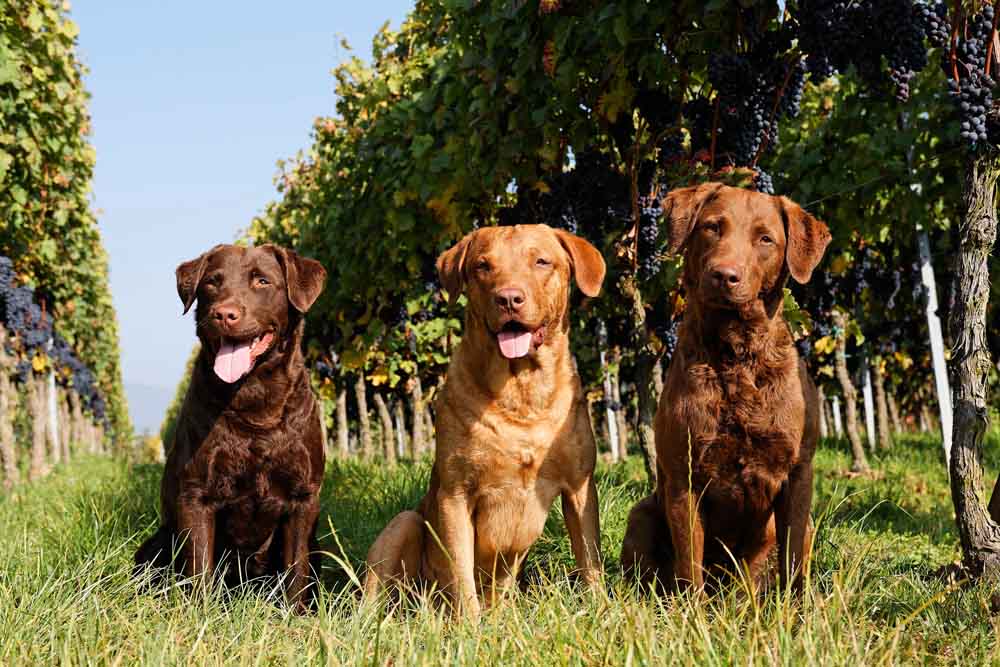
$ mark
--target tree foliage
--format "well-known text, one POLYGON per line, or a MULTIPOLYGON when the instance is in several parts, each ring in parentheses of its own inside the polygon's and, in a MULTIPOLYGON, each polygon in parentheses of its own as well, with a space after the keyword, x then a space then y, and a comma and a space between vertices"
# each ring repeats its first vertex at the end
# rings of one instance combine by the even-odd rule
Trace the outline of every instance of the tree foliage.
POLYGON ((47 0, 8 0, 0 10, 0 221, 0 254, 14 259, 17 282, 31 286, 54 320, 55 328, 94 373, 108 407, 109 418, 118 436, 123 439, 131 430, 122 386, 117 325, 108 284, 108 262, 89 199, 96 152, 87 140, 91 128, 87 106, 88 96, 81 80, 85 69, 76 56, 77 25, 65 15, 66 7, 47 0))

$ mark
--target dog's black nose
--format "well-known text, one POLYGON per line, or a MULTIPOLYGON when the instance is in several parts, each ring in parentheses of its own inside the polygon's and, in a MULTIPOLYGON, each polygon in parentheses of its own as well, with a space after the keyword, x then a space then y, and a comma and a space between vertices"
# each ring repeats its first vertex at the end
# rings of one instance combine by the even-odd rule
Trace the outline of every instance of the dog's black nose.
POLYGON ((231 327, 239 323, 241 316, 240 309, 235 306, 215 306, 212 310, 212 316, 218 323, 228 327, 231 327))
POLYGON ((495 291, 495 300, 498 306, 509 311, 518 311, 525 301, 525 294, 523 290, 512 288, 506 288, 495 291))
POLYGON ((716 286, 720 288, 732 288, 737 286, 742 280, 741 272, 737 267, 729 265, 720 265, 713 268, 711 272, 711 277, 716 286))

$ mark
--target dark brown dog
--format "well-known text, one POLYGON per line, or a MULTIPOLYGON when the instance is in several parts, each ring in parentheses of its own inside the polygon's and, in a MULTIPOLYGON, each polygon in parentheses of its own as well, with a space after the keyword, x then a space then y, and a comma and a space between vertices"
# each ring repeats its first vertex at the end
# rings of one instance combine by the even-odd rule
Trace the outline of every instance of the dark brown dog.
POLYGON ((776 543, 781 571, 800 588, 811 539, 812 460, 818 436, 817 392, 796 351, 783 312, 783 290, 789 275, 802 284, 808 281, 831 239, 827 227, 790 200, 713 184, 673 191, 666 197, 669 249, 673 254, 684 248, 684 283, 689 300, 655 421, 658 473, 657 490, 632 509, 622 552, 623 566, 670 588, 676 583, 703 586, 705 575, 734 569, 734 558, 760 584, 776 543))
POLYGON ((583 580, 594 586, 600 577, 600 546, 597 497, 593 476, 596 452, 586 401, 569 347, 571 278, 588 297, 599 294, 606 264, 595 247, 577 236, 539 224, 484 228, 469 234, 437 260, 442 283, 454 299, 463 291, 468 297, 463 338, 451 361, 445 384, 436 403, 436 451, 429 489, 416 511, 401 512, 388 524, 367 553, 366 599, 374 599, 386 583, 411 578, 434 584, 450 596, 456 614, 478 615, 481 599, 488 604, 513 581, 527 552, 541 534, 554 499, 560 496, 569 539, 583 580))
POLYGON ((197 299, 196 320, 201 349, 178 420, 175 441, 170 444, 161 487, 161 527, 135 554, 136 567, 170 565, 175 548, 180 552, 173 565, 187 576, 210 574, 226 553, 239 559, 238 567, 228 567, 230 577, 286 574, 287 599, 300 611, 306 606, 304 592, 310 580, 310 559, 319 509, 318 497, 324 471, 324 455, 319 414, 300 352, 305 313, 322 291, 326 273, 319 263, 282 248, 267 245, 251 249, 221 245, 176 269, 177 290, 186 312, 197 299))

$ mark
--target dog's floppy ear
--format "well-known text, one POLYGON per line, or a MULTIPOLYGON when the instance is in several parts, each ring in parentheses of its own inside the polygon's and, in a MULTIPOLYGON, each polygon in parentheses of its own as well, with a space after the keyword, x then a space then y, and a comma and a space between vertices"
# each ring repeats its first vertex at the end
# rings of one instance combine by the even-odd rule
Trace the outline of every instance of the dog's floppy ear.
POLYGON ((291 250, 270 244, 266 244, 260 247, 268 247, 273 251, 284 272, 288 298, 293 307, 301 313, 307 312, 323 290, 327 274, 324 268, 318 261, 303 257, 291 250))
POLYGON ((797 204, 782 195, 779 199, 783 216, 785 221, 787 239, 786 250, 786 262, 791 276, 802 285, 810 280, 812 272, 819 263, 832 237, 826 224, 809 214, 797 204))
POLYGON ((694 228, 700 208, 712 198, 723 186, 717 183, 707 183, 699 185, 673 190, 667 194, 663 201, 663 209, 666 220, 667 242, 667 251, 669 255, 677 255, 686 244, 694 228))
POLYGON ((572 269, 576 283, 582 292, 589 297, 595 297, 599 294, 606 271, 605 262, 600 252, 590 243, 582 238, 564 230, 558 229, 555 232, 559 240, 570 256, 572 269))
POLYGON ((457 243, 440 255, 436 262, 436 266, 441 284, 448 293, 449 304, 453 305, 463 290, 465 282, 464 275, 464 265, 467 251, 479 229, 467 234, 457 243))
POLYGON ((197 288, 203 276, 208 258, 219 246, 215 247, 196 258, 182 263, 176 268, 175 272, 177 293, 183 305, 183 314, 187 313, 194 302, 197 294, 197 288))

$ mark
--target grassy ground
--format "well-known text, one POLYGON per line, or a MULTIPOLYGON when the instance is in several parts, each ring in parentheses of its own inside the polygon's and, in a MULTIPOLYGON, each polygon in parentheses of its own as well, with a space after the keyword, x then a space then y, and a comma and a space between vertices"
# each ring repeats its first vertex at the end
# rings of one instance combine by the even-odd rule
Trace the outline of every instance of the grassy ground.
POLYGON ((934 577, 934 570, 958 558, 952 511, 939 443, 913 438, 898 443, 891 455, 875 456, 876 478, 849 478, 846 451, 827 442, 818 455, 814 516, 819 522, 813 576, 801 602, 774 592, 761 601, 743 595, 739 587, 710 600, 651 596, 618 574, 617 558, 629 506, 645 491, 639 463, 601 468, 599 480, 604 555, 607 564, 606 593, 594 595, 575 588, 565 574, 572 561, 557 504, 529 562, 532 585, 485 614, 479 623, 452 622, 428 600, 412 596, 395 605, 360 608, 352 573, 379 529, 399 510, 415 504, 428 478, 427 463, 387 470, 354 464, 332 465, 324 487, 323 548, 336 555, 325 558, 321 607, 313 617, 296 617, 285 610, 276 591, 220 589, 199 596, 172 585, 153 593, 139 593, 130 575, 132 551, 154 525, 160 468, 102 460, 80 461, 0 502, 0 664, 86 663, 91 664, 381 664, 549 665, 648 664, 1000 664, 997 642, 998 620, 989 613, 989 589, 951 586, 934 577))

